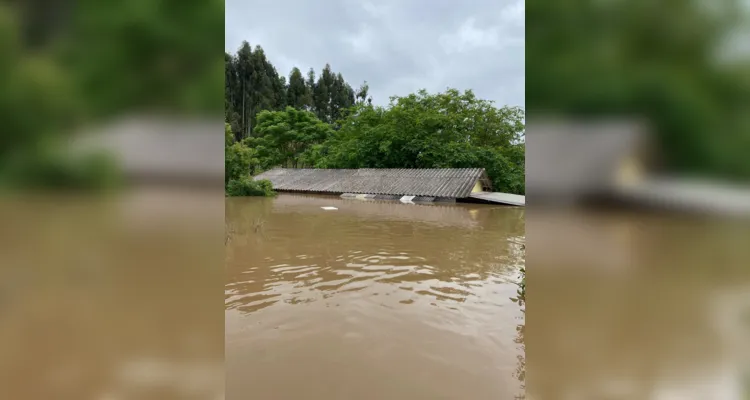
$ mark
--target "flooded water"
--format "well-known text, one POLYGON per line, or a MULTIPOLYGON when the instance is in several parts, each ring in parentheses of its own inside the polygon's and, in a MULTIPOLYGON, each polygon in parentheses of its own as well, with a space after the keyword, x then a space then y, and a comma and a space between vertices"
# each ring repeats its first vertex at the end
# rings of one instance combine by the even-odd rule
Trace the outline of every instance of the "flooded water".
POLYGON ((671 215, 557 211, 531 208, 527 220, 527 274, 529 323, 525 330, 528 396, 534 399, 617 400, 690 400, 694 399, 743 400, 750 398, 750 244, 750 226, 746 222, 671 215))
POLYGON ((165 191, 160 189, 140 192, 108 199, 62 196, 0 198, 0 296, 0 399, 122 400, 221 399, 224 391, 223 361, 224 351, 222 285, 223 237, 223 192, 165 191))
POLYGON ((235 198, 226 200, 227 248, 225 299, 226 315, 226 399, 268 398, 281 399, 513 399, 519 392, 517 326, 524 321, 520 307, 509 299, 516 295, 518 272, 525 260, 519 242, 524 240, 524 209, 485 205, 409 205, 390 202, 372 202, 325 197, 282 195, 275 199, 235 198))
POLYGON ((520 387, 515 375, 521 363, 516 327, 524 322, 518 305, 509 300, 523 255, 514 241, 525 239, 530 323, 524 328, 528 399, 617 400, 746 400, 750 387, 750 230, 748 222, 619 213, 565 212, 472 205, 438 207, 349 201, 332 198, 284 196, 274 199, 224 199, 223 193, 146 193, 112 202, 60 198, 0 200, 0 399, 215 399, 226 398, 293 399, 512 399, 520 387))

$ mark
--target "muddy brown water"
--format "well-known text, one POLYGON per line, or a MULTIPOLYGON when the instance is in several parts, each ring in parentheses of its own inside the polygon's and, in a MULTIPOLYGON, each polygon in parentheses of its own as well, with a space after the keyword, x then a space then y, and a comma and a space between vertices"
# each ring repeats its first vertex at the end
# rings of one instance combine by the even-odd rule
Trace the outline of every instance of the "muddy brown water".
POLYGON ((223 232, 224 199, 221 191, 170 190, 156 189, 100 198, 61 195, 0 197, 0 365, 0 399, 121 400, 221 399, 224 391, 224 362, 223 275, 221 268, 224 259, 223 232))
POLYGON ((745 400, 750 386, 750 227, 745 221, 638 214, 505 209, 476 205, 437 208, 368 203, 326 212, 319 207, 344 204, 331 199, 281 196, 273 201, 226 200, 222 193, 166 192, 157 191, 104 202, 60 197, 0 199, 0 399, 223 399, 226 372, 227 398, 275 399, 356 398, 512 399, 517 390, 515 325, 523 322, 515 304, 508 301, 521 253, 507 242, 526 235, 530 318, 525 330, 528 399, 745 400))
POLYGON ((519 392, 517 326, 523 322, 519 306, 509 299, 516 294, 518 271, 525 261, 519 243, 524 238, 524 210, 519 208, 478 205, 429 206, 283 194, 274 199, 228 199, 226 204, 227 248, 225 299, 226 315, 226 399, 512 399, 519 392))
POLYGON ((579 211, 530 208, 526 219, 527 247, 528 323, 525 330, 527 394, 534 399, 615 400, 649 400, 692 399, 743 400, 750 398, 750 225, 740 220, 726 220, 661 212, 648 214, 585 210, 579 211))

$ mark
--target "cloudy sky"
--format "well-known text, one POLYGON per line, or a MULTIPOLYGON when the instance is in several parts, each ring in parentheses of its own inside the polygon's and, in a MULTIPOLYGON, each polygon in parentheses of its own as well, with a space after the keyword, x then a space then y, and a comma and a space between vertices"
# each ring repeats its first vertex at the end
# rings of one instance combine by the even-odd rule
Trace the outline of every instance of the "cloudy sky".
POLYGON ((441 91, 448 87, 473 90, 480 97, 495 101, 500 105, 523 106, 525 101, 524 4, 524 0, 473 0, 467 1, 445 0, 289 0, 285 1, 225 0, 225 48, 233 54, 245 39, 253 46, 260 44, 280 73, 287 76, 294 65, 305 72, 312 66, 318 73, 327 62, 335 72, 340 72, 355 89, 366 79, 375 103, 386 104, 390 95, 406 95, 424 87, 430 92, 441 91))

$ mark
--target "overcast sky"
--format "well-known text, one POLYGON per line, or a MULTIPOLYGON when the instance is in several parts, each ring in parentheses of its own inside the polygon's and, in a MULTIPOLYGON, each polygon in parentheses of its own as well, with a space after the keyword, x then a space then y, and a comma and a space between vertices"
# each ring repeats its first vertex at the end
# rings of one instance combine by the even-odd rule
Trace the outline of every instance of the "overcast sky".
POLYGON ((498 105, 525 106, 524 0, 371 0, 289 0, 285 1, 225 0, 225 47, 228 52, 235 53, 244 39, 254 46, 260 44, 281 75, 287 76, 294 65, 305 73, 312 66, 318 74, 326 63, 330 63, 333 70, 341 73, 355 89, 366 79, 375 104, 387 104, 389 95, 407 95, 423 87, 432 92, 441 91, 450 86, 459 89, 472 89, 479 97, 496 101, 498 105))

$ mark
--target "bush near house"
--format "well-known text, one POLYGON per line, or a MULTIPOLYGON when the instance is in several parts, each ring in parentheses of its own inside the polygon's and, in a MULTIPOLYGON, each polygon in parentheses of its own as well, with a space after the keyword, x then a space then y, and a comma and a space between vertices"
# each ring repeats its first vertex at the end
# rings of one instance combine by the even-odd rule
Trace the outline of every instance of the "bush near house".
POLYGON ((275 196, 276 194, 273 189, 270 181, 264 180, 254 181, 251 177, 247 176, 238 179, 234 179, 229 181, 226 186, 226 192, 227 196, 257 196, 268 197, 275 196))
POLYGON ((225 124, 225 195, 230 196, 273 196, 276 194, 273 190, 271 182, 267 180, 257 181, 253 181, 251 175, 258 169, 258 160, 256 156, 256 150, 248 147, 243 142, 234 142, 234 137, 229 124, 225 124))

